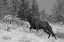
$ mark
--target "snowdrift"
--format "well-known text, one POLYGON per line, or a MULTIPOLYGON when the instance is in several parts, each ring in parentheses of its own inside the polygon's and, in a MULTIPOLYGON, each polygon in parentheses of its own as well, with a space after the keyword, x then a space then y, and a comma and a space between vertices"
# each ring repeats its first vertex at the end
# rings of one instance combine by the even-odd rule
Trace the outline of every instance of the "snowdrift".
MULTIPOLYGON (((48 39, 48 35, 45 32, 42 31, 43 32, 39 31, 38 33, 37 32, 30 32, 29 27, 30 27, 28 22, 23 22, 27 24, 22 25, 23 26, 13 25, 14 24, 0 23, 0 42, 63 42, 63 40, 60 40, 60 39, 55 40, 54 37, 51 37, 48 39), (9 28, 9 29, 8 28, 9 28), (8 30, 7 30, 8 29, 8 30)), ((54 28, 54 25, 53 26, 51 25, 54 28)))

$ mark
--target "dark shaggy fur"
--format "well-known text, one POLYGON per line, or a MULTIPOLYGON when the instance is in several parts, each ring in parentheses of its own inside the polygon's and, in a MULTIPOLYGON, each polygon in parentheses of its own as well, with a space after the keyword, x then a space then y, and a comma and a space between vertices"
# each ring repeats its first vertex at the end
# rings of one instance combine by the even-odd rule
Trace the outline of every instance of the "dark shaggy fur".
POLYGON ((33 19, 33 18, 29 16, 28 15, 27 20, 30 24, 31 25, 30 30, 31 32, 31 29, 37 29, 38 32, 39 29, 43 29, 48 35, 49 33, 48 39, 50 36, 51 33, 53 37, 54 36, 56 40, 56 37, 52 30, 52 28, 49 24, 48 22, 37 20, 39 19, 33 19))

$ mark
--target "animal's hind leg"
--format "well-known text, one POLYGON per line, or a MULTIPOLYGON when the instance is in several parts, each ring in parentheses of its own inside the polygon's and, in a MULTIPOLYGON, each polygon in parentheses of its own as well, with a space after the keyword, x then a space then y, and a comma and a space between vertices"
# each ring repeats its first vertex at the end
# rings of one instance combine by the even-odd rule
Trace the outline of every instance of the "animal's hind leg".
POLYGON ((52 35, 53 36, 54 36, 56 40, 56 37, 52 30, 48 29, 48 30, 52 35))
POLYGON ((44 30, 48 35, 49 33, 48 39, 50 36, 50 32, 48 32, 45 28, 44 30))
POLYGON ((54 35, 53 31, 52 30, 52 36, 54 36, 55 38, 56 39, 55 33, 54 35))

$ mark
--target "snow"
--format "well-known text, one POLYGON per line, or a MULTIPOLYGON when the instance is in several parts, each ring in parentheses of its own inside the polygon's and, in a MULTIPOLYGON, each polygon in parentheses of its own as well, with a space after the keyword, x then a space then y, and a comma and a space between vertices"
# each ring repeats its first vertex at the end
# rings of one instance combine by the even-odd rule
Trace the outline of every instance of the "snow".
MULTIPOLYGON (((38 33, 34 31, 34 32, 31 33, 29 29, 29 27, 30 27, 28 22, 25 22, 27 23, 22 26, 15 25, 6 23, 1 22, 3 23, 0 23, 0 42, 64 42, 62 39, 59 39, 55 40, 54 37, 50 37, 48 40, 48 35, 44 32, 43 31, 39 31, 38 33), (10 28, 7 32, 7 27, 8 29, 10 26, 10 28), (27 26, 28 26, 28 27, 27 28, 27 26)), ((60 27, 60 26, 52 24, 50 24, 52 27, 54 32, 55 32, 59 31, 57 29, 61 29, 62 32, 63 29, 60 28, 63 28, 63 26, 60 27)))
POLYGON ((61 32, 64 33, 64 25, 54 24, 52 24, 48 23, 50 24, 52 28, 55 33, 57 32, 61 32))

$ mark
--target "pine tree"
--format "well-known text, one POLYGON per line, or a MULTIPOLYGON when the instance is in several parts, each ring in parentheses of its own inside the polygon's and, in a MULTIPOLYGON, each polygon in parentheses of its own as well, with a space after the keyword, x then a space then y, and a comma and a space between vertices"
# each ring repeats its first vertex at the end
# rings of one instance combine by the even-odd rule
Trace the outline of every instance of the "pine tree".
POLYGON ((54 17, 57 21, 58 22, 64 22, 64 0, 57 0, 56 3, 55 2, 52 10, 53 13, 51 14, 55 14, 53 15, 54 17))
POLYGON ((40 14, 39 15, 39 11, 38 2, 37 4, 36 0, 32 0, 32 16, 35 18, 39 18, 40 14))
POLYGON ((20 11, 19 9, 18 16, 19 18, 26 19, 27 16, 37 17, 38 19, 39 13, 39 8, 36 2, 36 0, 30 0, 32 1, 26 0, 21 0, 21 3, 19 7, 20 11))
POLYGON ((21 0, 21 3, 19 7, 18 16, 20 18, 25 19, 27 15, 28 15, 30 10, 30 7, 29 2, 30 4, 29 0, 25 1, 27 0, 21 0))

